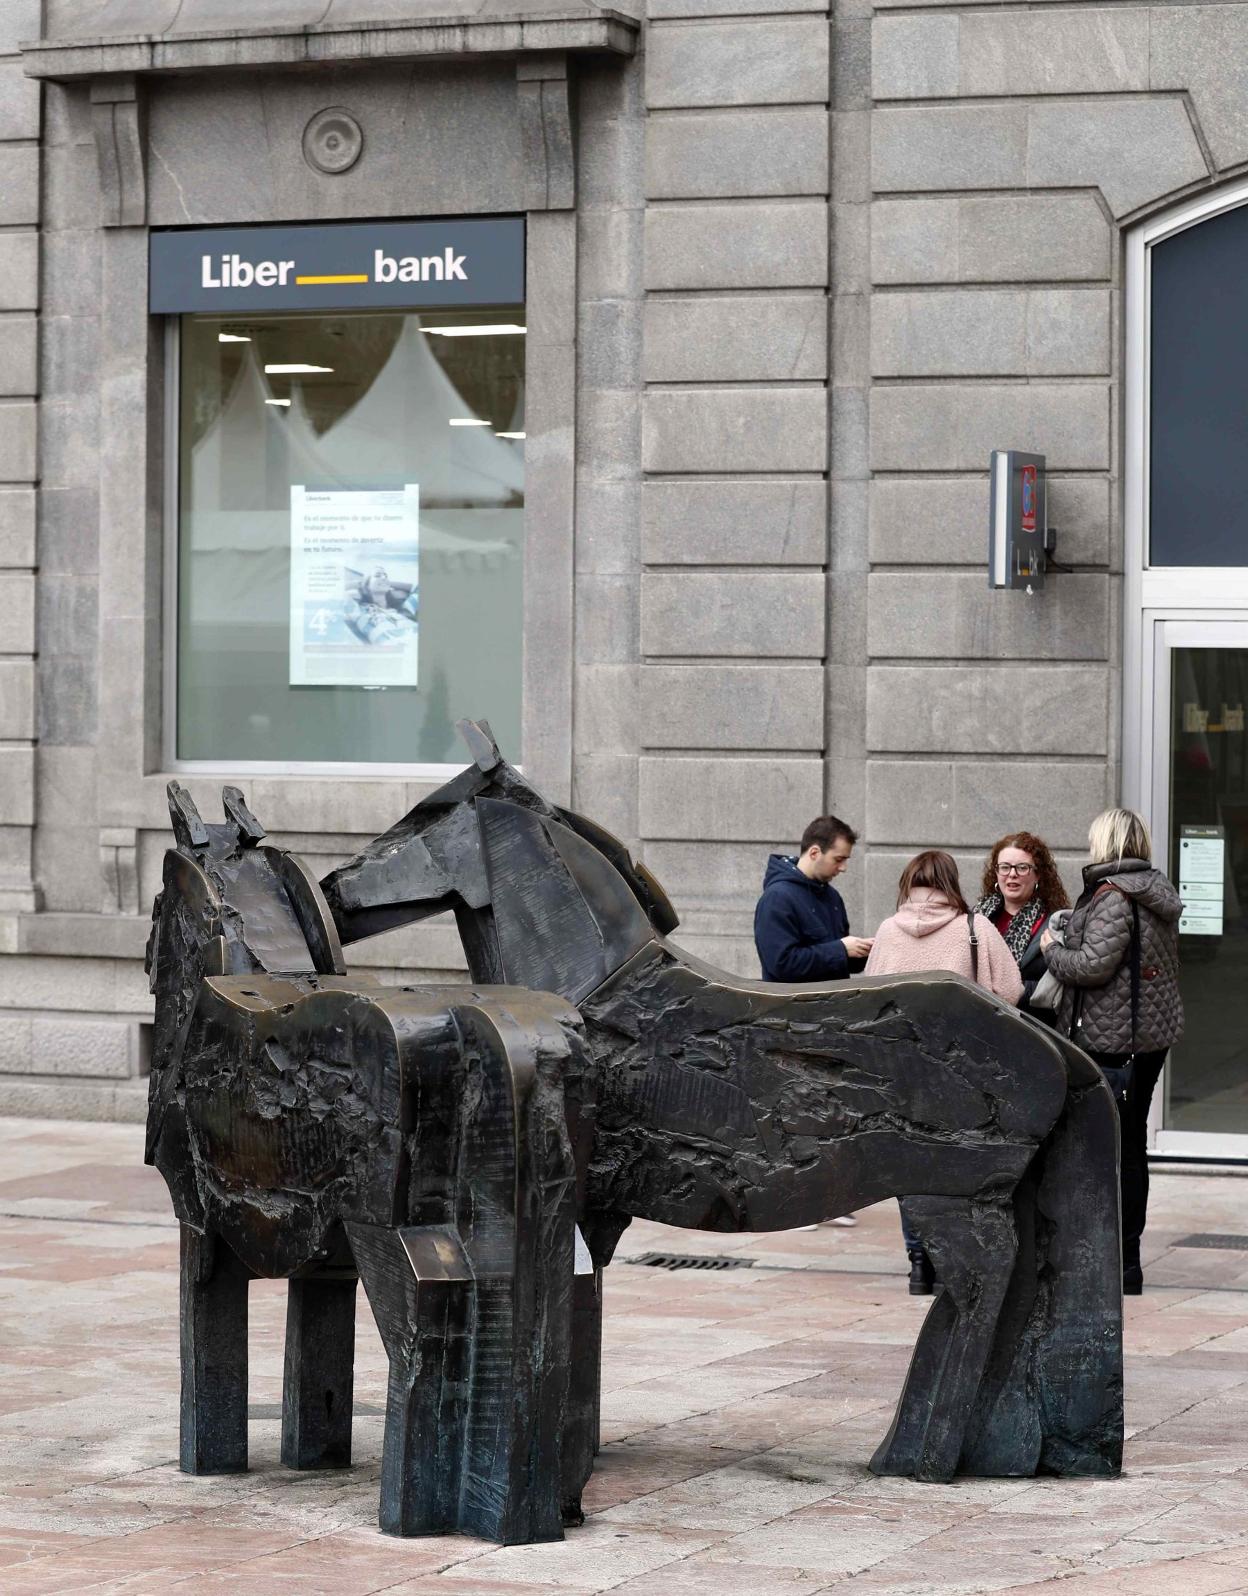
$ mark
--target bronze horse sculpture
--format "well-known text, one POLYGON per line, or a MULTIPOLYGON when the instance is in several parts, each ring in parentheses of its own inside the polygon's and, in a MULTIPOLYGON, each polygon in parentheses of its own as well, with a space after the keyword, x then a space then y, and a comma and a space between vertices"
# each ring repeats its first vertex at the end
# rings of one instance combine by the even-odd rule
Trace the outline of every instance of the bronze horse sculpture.
POLYGON ((661 888, 609 833, 573 812, 552 806, 504 760, 486 727, 462 724, 476 762, 321 883, 344 943, 447 909, 453 910, 474 978, 556 992, 579 1008, 594 1061, 593 1127, 579 1220, 595 1264, 602 1267, 631 1216, 705 1230, 772 1230, 817 1221, 893 1195, 907 1195, 943 1287, 925 1323, 894 1424, 871 1463, 875 1471, 946 1480, 954 1474, 1115 1473, 1121 1464, 1121 1326, 1114 1105, 1097 1069, 1078 1048, 959 978, 878 978, 823 987, 786 987, 738 979, 700 963, 666 939, 677 921, 661 888))
POLYGON ((235 1472, 247 1468, 247 1286, 253 1277, 289 1279, 280 1456, 292 1468, 342 1467, 350 1463, 356 1282, 362 1277, 390 1360, 380 1519, 386 1531, 411 1535, 458 1528, 507 1542, 556 1538, 588 1475, 595 1437, 566 1425, 575 1311, 596 1286, 586 1258, 575 1255, 577 1092, 586 1057, 579 1016, 562 998, 492 987, 384 988, 366 974, 347 977, 332 919, 315 879, 294 855, 270 845, 236 789, 225 788, 226 824, 205 826, 185 791, 171 783, 170 808, 177 846, 167 852, 147 956, 156 1012, 146 1154, 166 1178, 181 1227, 181 1468, 190 1473, 235 1472))
POLYGON ((1115 1474, 1121 1464, 1122 1410, 1115 1106, 1097 1070, 1079 1050, 954 976, 784 987, 737 979, 695 960, 667 939, 677 920, 660 887, 612 836, 574 812, 551 805, 503 759, 485 726, 463 725, 475 762, 317 886, 293 855, 258 847, 260 828, 232 794, 228 826, 189 834, 185 795, 171 799, 180 846, 169 853, 151 953, 158 1008, 149 1141, 183 1219, 183 1467, 246 1466, 238 1433, 241 1301, 251 1274, 290 1276, 283 1458, 299 1467, 343 1461, 349 1438, 351 1344, 345 1302, 359 1270, 391 1360, 382 1482, 382 1527, 409 1535, 460 1528, 502 1540, 553 1538, 574 1521, 596 1447, 602 1270, 632 1216, 711 1231, 788 1229, 903 1194, 940 1278, 890 1431, 871 1460, 874 1471, 937 1480, 971 1474, 1115 1474), (389 990, 343 973, 341 944, 451 909, 469 961, 472 986, 389 990), (225 1325, 235 1380, 223 1403, 197 1374, 225 1325), (213 1452, 219 1409, 229 1411, 233 1446, 213 1452), (285 920, 272 910, 269 872, 286 896, 285 920))

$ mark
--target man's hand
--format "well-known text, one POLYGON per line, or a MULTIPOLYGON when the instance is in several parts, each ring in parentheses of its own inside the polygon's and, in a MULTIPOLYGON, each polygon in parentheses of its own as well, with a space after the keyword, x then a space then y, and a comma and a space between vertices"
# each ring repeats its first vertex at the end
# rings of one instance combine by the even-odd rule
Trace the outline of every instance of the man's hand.
POLYGON ((873 939, 851 936, 841 939, 848 958, 852 960, 865 959, 869 956, 873 943, 873 939))

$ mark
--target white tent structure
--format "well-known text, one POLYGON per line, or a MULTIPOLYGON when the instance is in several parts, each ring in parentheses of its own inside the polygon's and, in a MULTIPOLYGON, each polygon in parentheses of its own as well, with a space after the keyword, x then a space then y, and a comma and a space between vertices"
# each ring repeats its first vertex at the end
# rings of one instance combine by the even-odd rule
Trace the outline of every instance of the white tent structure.
MULTIPOLYGON (((347 488, 394 481, 397 473, 420 484, 422 506, 484 507, 514 503, 524 494, 523 453, 487 426, 451 426, 451 421, 478 420, 436 358, 416 316, 409 316, 382 370, 357 403, 322 434, 317 434, 307 413, 299 382, 292 383, 290 407, 274 406, 254 346, 249 344, 225 404, 192 450, 191 468, 196 512, 285 510, 292 481, 347 488)), ((523 429, 523 400, 518 401, 514 420, 509 430, 523 429)))
POLYGON ((522 527, 523 453, 520 445, 497 437, 489 426, 450 426, 451 419, 473 419, 471 410, 437 360, 416 317, 410 315, 385 364, 361 399, 324 433, 318 435, 308 413, 299 381, 292 382, 290 406, 275 406, 254 344, 248 345, 224 405, 192 449, 190 467, 195 530, 192 539, 197 611, 246 620, 270 580, 284 580, 289 547, 290 485, 348 488, 395 482, 397 474, 420 485, 422 559, 446 570, 483 571, 516 560, 522 527), (507 538, 475 536, 479 511, 508 508, 514 508, 515 536, 507 538), (224 562, 202 558, 225 553, 238 557, 224 562))
POLYGON ((451 426, 452 420, 480 420, 459 393, 431 350, 431 336, 421 330, 418 318, 410 315, 385 365, 362 398, 318 440, 318 456, 331 480, 392 479, 399 463, 417 473, 423 506, 475 507, 516 502, 523 492, 523 463, 506 441, 496 437, 491 426, 451 426))

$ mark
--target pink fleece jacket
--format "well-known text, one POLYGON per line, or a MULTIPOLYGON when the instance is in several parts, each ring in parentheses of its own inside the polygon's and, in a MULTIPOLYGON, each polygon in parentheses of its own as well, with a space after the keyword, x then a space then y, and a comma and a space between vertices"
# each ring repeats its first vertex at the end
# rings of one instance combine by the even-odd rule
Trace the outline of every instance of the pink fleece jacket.
MULTIPOLYGON (((864 971, 868 976, 933 970, 946 971, 971 979, 972 970, 967 917, 955 910, 944 896, 932 888, 916 888, 895 915, 884 921, 877 933, 864 971)), ((1023 992, 1023 983, 1014 959, 996 928, 978 912, 974 917, 978 946, 978 982, 1009 1003, 1017 1003, 1023 992)))

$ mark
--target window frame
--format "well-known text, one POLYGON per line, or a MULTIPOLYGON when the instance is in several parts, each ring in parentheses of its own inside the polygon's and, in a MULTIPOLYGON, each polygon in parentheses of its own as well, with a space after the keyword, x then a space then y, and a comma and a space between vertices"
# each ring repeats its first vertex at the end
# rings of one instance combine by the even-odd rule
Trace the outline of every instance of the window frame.
POLYGON ((1203 613, 1248 611, 1248 566, 1232 567, 1150 565, 1148 541, 1151 350, 1151 245, 1226 211, 1248 203, 1248 180, 1241 180, 1224 188, 1187 200, 1138 225, 1126 238, 1125 304, 1123 617, 1122 786, 1124 801, 1147 812, 1151 799, 1152 765, 1151 706, 1144 687, 1152 635, 1146 617, 1158 611, 1203 613))
MULTIPOLYGON (((287 760, 264 761, 232 759, 198 760, 177 757, 179 666, 179 597, 181 458, 179 427, 181 399, 181 315, 163 316, 164 403, 163 434, 164 479, 163 486, 162 668, 161 767, 172 774, 212 776, 294 776, 395 779, 442 784, 462 768, 462 761, 398 763, 394 762, 287 760)), ((528 556, 526 536, 522 567, 527 586, 528 556)))
MULTIPOLYGON (((1141 811, 1162 837, 1168 853, 1168 837, 1158 826, 1157 690, 1167 685, 1158 679, 1158 650, 1163 648, 1167 623, 1242 624, 1248 617, 1248 565, 1235 567, 1151 565, 1149 559, 1151 332, 1151 249, 1154 244, 1228 210, 1248 204, 1248 179, 1240 179, 1211 193, 1205 192, 1169 207, 1136 226, 1126 235, 1123 394, 1123 588, 1121 629, 1120 782, 1123 803, 1141 811)), ((1224 1151, 1209 1133, 1167 1131, 1162 1126, 1166 1081, 1154 1096, 1149 1115, 1149 1150, 1155 1153, 1213 1162, 1242 1155, 1224 1151)), ((1168 825, 1168 794, 1161 812, 1168 825)))

